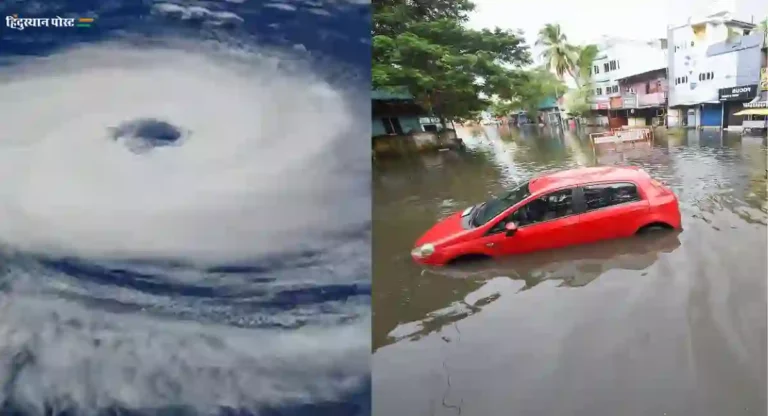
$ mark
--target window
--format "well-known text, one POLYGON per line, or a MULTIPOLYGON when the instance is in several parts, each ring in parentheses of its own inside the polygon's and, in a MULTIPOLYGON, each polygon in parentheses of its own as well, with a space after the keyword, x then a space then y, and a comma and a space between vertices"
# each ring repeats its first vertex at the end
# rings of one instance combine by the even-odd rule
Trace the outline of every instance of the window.
POLYGON ((645 94, 650 94, 651 92, 651 84, 650 82, 646 82, 645 87, 645 94))
POLYGON ((694 45, 694 41, 691 41, 690 44, 691 47, 694 47, 695 43, 694 45))
POLYGON ((527 181, 524 184, 508 192, 479 205, 473 210, 470 219, 470 225, 475 227, 483 225, 497 216, 509 208, 527 198, 530 194, 527 181))
POLYGON ((596 95, 602 95, 602 89, 603 88, 600 87, 596 88, 596 95))
POLYGON ((613 184, 605 184, 584 186, 584 195, 587 211, 595 210, 607 207, 641 200, 639 194, 635 185, 631 183, 617 183, 613 184))
POLYGON ((618 59, 616 62, 617 69, 620 69, 620 65, 618 59))
POLYGON ((572 195, 573 189, 567 189, 565 190, 557 191, 531 201, 513 213, 510 218, 520 227, 564 217, 573 214, 572 195))
POLYGON ((609 70, 609 63, 605 62, 603 66, 604 72, 608 72, 609 70))
POLYGON ((611 70, 616 70, 617 68, 617 63, 614 59, 613 61, 610 61, 609 65, 611 70))
POLYGON ((618 93, 619 92, 619 88, 618 85, 614 85, 616 86, 613 86, 613 91, 614 93, 618 93))
POLYGON ((598 65, 594 65, 593 68, 593 70, 595 74, 599 74, 600 73, 599 68, 599 66, 598 65))
POLYGON ((382 123, 384 127, 386 134, 391 135, 403 135, 404 133, 398 119, 394 118, 384 117, 386 118, 382 118, 382 123))

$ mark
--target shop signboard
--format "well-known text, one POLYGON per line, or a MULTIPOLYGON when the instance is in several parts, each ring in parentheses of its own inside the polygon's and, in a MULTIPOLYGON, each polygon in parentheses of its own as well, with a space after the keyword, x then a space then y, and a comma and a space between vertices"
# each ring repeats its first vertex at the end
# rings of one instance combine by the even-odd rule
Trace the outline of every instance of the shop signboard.
POLYGON ((636 94, 626 94, 621 97, 621 99, 623 103, 623 108, 637 108, 638 106, 638 99, 636 94))
POLYGON ((741 101, 748 100, 753 98, 757 95, 758 85, 754 84, 752 85, 738 86, 736 87, 719 89, 719 101, 741 101))
POLYGON ((754 101, 752 102, 745 103, 744 102, 743 107, 747 109, 760 108, 768 108, 768 101, 754 101))

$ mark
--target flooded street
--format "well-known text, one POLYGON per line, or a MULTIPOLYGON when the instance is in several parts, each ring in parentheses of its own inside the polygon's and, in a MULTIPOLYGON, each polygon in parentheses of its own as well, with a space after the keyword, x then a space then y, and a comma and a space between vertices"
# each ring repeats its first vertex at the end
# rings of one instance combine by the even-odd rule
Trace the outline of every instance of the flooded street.
POLYGON ((653 143, 618 152, 594 152, 587 138, 535 129, 478 128, 458 132, 470 148, 465 152, 448 151, 405 159, 376 161, 373 182, 373 369, 373 415, 559 416, 766 415, 766 298, 767 260, 766 139, 691 130, 684 137, 656 137, 653 143), (437 221, 543 171, 601 164, 628 164, 640 166, 673 189, 681 201, 683 232, 568 248, 460 267, 429 269, 416 265, 408 255, 416 239, 437 221))

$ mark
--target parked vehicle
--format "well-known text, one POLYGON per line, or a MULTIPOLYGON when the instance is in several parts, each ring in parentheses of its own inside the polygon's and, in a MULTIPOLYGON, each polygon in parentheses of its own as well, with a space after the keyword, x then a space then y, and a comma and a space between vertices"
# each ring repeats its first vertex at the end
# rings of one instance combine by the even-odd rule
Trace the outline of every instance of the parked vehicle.
POLYGON ((634 167, 593 167, 562 171, 538 176, 497 197, 454 214, 439 222, 418 239, 411 255, 415 262, 432 265, 443 265, 457 261, 519 254, 632 236, 636 234, 668 229, 681 229, 681 218, 677 198, 669 188, 649 176, 644 170, 634 167))

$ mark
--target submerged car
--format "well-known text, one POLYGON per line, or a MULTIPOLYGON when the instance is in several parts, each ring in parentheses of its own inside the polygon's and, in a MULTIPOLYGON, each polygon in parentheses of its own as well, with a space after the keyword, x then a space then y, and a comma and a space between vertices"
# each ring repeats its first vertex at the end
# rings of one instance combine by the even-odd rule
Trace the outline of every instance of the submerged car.
POLYGON ((538 176, 497 197, 454 214, 439 222, 418 239, 411 255, 417 263, 432 265, 443 265, 463 260, 470 260, 526 253, 631 236, 652 231, 681 229, 681 217, 677 198, 673 192, 642 169, 634 167, 591 167, 562 171, 538 176))

